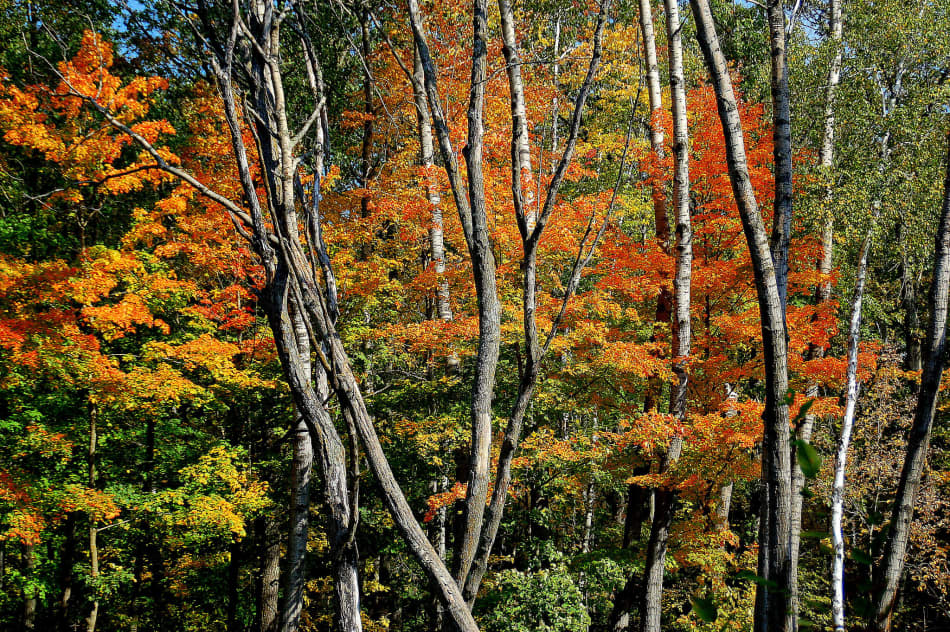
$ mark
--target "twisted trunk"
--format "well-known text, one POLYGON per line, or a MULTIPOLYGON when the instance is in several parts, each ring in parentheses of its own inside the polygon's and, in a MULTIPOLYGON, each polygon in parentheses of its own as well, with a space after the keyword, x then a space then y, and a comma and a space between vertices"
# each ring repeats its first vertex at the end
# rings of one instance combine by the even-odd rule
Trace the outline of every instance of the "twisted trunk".
MULTIPOLYGON (((296 632, 303 608, 305 588, 307 579, 306 566, 307 548, 309 535, 310 487, 314 453, 314 442, 311 438, 306 421, 299 410, 295 410, 293 423, 290 504, 290 518, 285 570, 284 603, 281 618, 281 632, 296 632)), ((302 314, 296 312, 293 316, 294 333, 299 361, 298 369, 306 378, 307 382, 311 381, 310 345, 302 314)))

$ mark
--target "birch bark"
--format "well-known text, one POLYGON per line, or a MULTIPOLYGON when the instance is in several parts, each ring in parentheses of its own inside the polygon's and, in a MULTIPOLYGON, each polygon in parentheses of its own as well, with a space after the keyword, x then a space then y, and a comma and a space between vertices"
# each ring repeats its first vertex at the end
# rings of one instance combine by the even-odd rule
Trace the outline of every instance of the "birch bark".
MULTIPOLYGON (((674 282, 673 357, 673 370, 675 378, 671 387, 670 412, 676 419, 685 420, 687 407, 688 370, 686 362, 690 353, 691 337, 691 294, 692 238, 690 207, 689 144, 679 11, 677 0, 664 0, 669 51, 671 103, 674 131, 674 189, 676 269, 674 282)), ((661 628, 663 577, 669 532, 674 512, 676 496, 672 489, 660 489, 655 492, 655 509, 647 551, 640 631, 645 632, 660 632, 661 628)), ((682 437, 674 436, 661 468, 664 472, 679 459, 682 448, 682 437)))
POLYGON ((760 542, 760 560, 767 555, 766 576, 775 587, 757 589, 762 605, 756 612, 756 630, 765 622, 771 632, 787 630, 786 613, 792 610, 789 588, 789 547, 791 487, 791 467, 788 407, 786 401, 788 386, 786 335, 783 303, 769 242, 749 176, 742 126, 731 81, 707 0, 690 0, 700 45, 717 97, 717 106, 725 138, 730 179, 742 222, 751 257, 760 311, 766 380, 766 397, 764 414, 763 475, 767 493, 767 542, 760 542))
POLYGON ((860 252, 848 336, 848 362, 846 374, 846 403, 836 455, 831 508, 831 532, 833 547, 833 554, 831 580, 833 589, 832 604, 832 616, 834 628, 836 632, 845 630, 844 596, 844 567, 845 545, 842 532, 842 523, 845 487, 845 476, 851 435, 854 423, 860 385, 857 379, 858 354, 860 339, 861 314, 868 257, 873 227, 867 233, 860 252))

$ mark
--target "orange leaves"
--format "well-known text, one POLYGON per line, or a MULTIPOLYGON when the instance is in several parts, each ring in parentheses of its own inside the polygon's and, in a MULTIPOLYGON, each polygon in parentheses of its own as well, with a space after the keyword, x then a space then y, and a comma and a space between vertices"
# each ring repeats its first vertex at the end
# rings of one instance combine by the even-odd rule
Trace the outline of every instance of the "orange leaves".
MULTIPOLYGON (((166 173, 148 168, 154 161, 143 153, 131 161, 122 159, 123 152, 133 143, 131 137, 117 132, 88 107, 83 97, 87 97, 110 109, 123 122, 131 125, 133 131, 154 143, 163 135, 175 134, 175 130, 166 120, 140 121, 149 111, 149 100, 155 92, 167 87, 166 80, 155 77, 138 77, 127 83, 109 72, 113 62, 112 48, 93 32, 86 31, 79 51, 73 59, 58 65, 63 78, 57 88, 35 85, 22 88, 12 85, 4 72, 0 77, 0 129, 6 142, 39 153, 48 161, 57 165, 63 175, 71 184, 50 199, 77 204, 84 199, 79 186, 95 184, 106 194, 117 195, 139 190, 148 185, 154 186, 170 178, 166 173)), ((162 149, 163 157, 172 164, 179 161, 168 149, 162 149)))
POLYGON ((137 77, 123 87, 121 79, 108 72, 113 64, 113 47, 94 31, 85 30, 79 50, 72 60, 59 63, 58 67, 63 79, 55 93, 61 97, 61 106, 67 116, 77 116, 84 104, 79 96, 93 98, 116 113, 120 120, 127 123, 143 116, 149 110, 143 99, 158 90, 167 89, 168 81, 157 77, 137 77))
POLYGON ((618 342, 609 342, 604 347, 601 360, 618 372, 628 373, 641 378, 656 377, 665 380, 670 380, 673 376, 669 366, 669 362, 661 359, 659 355, 662 346, 654 343, 618 342))
POLYGON ((149 309, 141 297, 133 294, 124 296, 118 303, 100 306, 89 306, 82 309, 82 315, 86 322, 106 340, 111 341, 122 337, 126 334, 135 331, 137 325, 157 326, 168 334, 168 327, 163 321, 153 318, 149 309))
POLYGON ((456 482, 450 490, 430 496, 427 501, 428 508, 423 519, 424 522, 430 522, 435 516, 440 509, 450 506, 456 502, 465 498, 467 490, 467 483, 456 482))
POLYGON ((97 522, 114 519, 120 514, 120 510, 114 498, 109 494, 102 491, 75 484, 67 484, 63 490, 63 500, 60 508, 64 514, 76 511, 80 511, 88 515, 92 521, 97 522))

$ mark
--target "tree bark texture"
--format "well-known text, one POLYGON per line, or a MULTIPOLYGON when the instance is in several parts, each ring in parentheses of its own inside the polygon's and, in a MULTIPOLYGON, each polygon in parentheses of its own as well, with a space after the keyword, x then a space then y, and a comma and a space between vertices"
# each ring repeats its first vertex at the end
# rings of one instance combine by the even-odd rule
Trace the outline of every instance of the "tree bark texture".
MULTIPOLYGON (((281 618, 281 632, 296 632, 303 609, 305 588, 307 579, 307 548, 309 536, 310 489, 314 455, 313 440, 310 435, 306 421, 299 410, 295 410, 293 422, 290 503, 290 517, 285 569, 284 602, 281 618)), ((300 365, 299 370, 309 383, 311 379, 310 345, 302 314, 295 312, 292 317, 300 365)))
POLYGON ((770 242, 775 271, 776 282, 783 308, 786 302, 788 269, 788 259, 792 213, 792 158, 790 112, 790 100, 785 35, 785 23, 784 0, 767 0, 767 11, 771 58, 771 84, 773 131, 774 179, 775 189, 772 232, 770 242))
POLYGON ((950 281, 950 134, 948 134, 947 164, 943 203, 935 241, 935 260, 932 284, 929 297, 930 321, 927 334, 925 358, 913 423, 907 441, 907 450, 891 518, 881 571, 883 586, 876 598, 872 629, 882 631, 889 629, 900 579, 902 575, 916 495, 925 464, 937 401, 937 394, 943 370, 950 281))
MULTIPOLYGON (((671 102, 674 131, 674 173, 675 244, 676 262, 674 284, 673 346, 672 351, 674 380, 671 386, 670 413, 678 419, 685 420, 687 404, 688 375, 686 365, 691 343, 691 300, 692 236, 690 210, 689 145, 682 49, 678 5, 675 0, 664 0, 667 26, 671 87, 671 102)), ((669 532, 673 517, 676 495, 672 489, 660 489, 655 492, 655 509, 647 551, 640 628, 641 632, 661 632, 663 577, 669 532)), ((679 458, 682 447, 682 437, 675 436, 661 466, 664 472, 679 458)))
POLYGON ((791 464, 788 407, 786 401, 788 387, 786 333, 783 305, 767 233, 761 217, 749 175, 742 128, 731 80, 707 0, 690 0, 700 44, 717 96, 717 107, 725 136, 730 178, 750 251, 760 311, 766 376, 766 397, 764 414, 763 475, 767 493, 767 542, 760 542, 760 556, 768 555, 766 578, 774 582, 774 588, 759 587, 757 592, 763 591, 763 607, 757 610, 757 618, 767 621, 767 628, 772 632, 787 630, 786 613, 793 611, 789 583, 789 546, 791 491, 791 464))
MULTIPOLYGON (((651 120, 662 108, 662 92, 657 54, 654 24, 652 13, 651 0, 639 0, 639 10, 641 33, 643 37, 643 48, 646 65, 646 74, 651 120)), ((651 187, 657 237, 664 246, 668 247, 670 231, 667 207, 667 196, 665 184, 659 180, 653 180, 651 187)), ((649 127, 651 148, 658 160, 665 158, 664 137, 662 128, 657 121, 652 120, 649 127)))
POLYGON ((832 618, 835 632, 845 632, 844 596, 844 567, 845 545, 842 530, 842 524, 845 488, 845 477, 851 434, 854 423, 860 386, 857 376, 862 304, 865 284, 868 257, 871 241, 873 226, 865 237, 859 258, 848 337, 848 363, 846 373, 846 403, 836 455, 831 508, 831 532, 833 547, 833 554, 831 580, 833 592, 832 599, 832 618))
POLYGON ((277 521, 270 516, 263 516, 259 525, 259 547, 260 565, 258 582, 259 599, 258 612, 259 625, 258 632, 277 632, 279 624, 280 540, 280 531, 277 521))

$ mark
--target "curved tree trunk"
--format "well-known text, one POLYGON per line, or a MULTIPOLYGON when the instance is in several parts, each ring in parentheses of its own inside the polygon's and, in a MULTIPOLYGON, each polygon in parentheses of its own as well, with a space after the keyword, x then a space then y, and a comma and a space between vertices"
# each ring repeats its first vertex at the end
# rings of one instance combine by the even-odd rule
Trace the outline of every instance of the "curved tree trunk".
POLYGON ((691 0, 700 46, 716 92, 718 109, 725 138, 729 174, 751 256, 760 311, 766 378, 766 397, 764 413, 763 474, 767 492, 768 542, 760 542, 760 556, 768 555, 766 578, 774 582, 773 587, 757 589, 763 591, 762 608, 757 609, 757 629, 764 618, 771 632, 787 630, 786 613, 793 611, 788 584, 791 483, 791 464, 788 409, 786 401, 788 386, 786 333, 783 304, 768 238, 749 176, 743 133, 736 100, 725 59, 720 47, 708 0, 691 0))
POLYGON ((833 591, 832 602, 832 615, 835 632, 843 632, 845 628, 844 607, 844 564, 845 546, 842 531, 842 523, 845 487, 845 475, 851 434, 854 422, 860 385, 857 379, 858 357, 860 339, 861 313, 869 250, 871 243, 873 225, 866 235, 859 258, 848 338, 848 362, 846 374, 846 404, 836 456, 831 508, 831 535, 834 549, 831 579, 833 591))
POLYGON ((883 587, 876 599, 872 628, 878 631, 888 630, 902 573, 917 491, 924 468, 937 400, 937 393, 944 367, 944 359, 948 298, 950 290, 950 134, 948 134, 947 169, 943 202, 939 225, 935 239, 935 263, 929 301, 931 319, 926 340, 925 360, 913 423, 908 437, 907 450, 891 518, 888 538, 882 562, 883 587))

